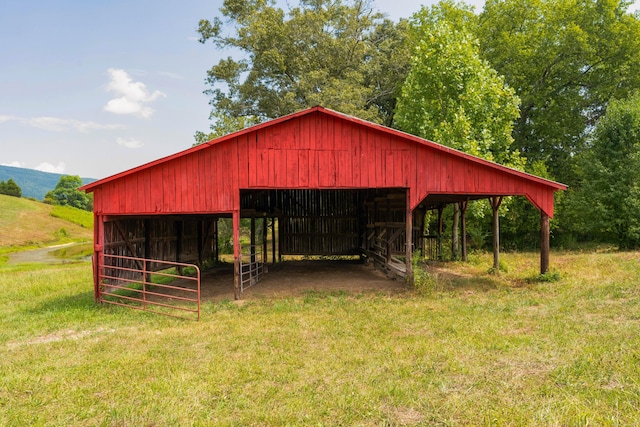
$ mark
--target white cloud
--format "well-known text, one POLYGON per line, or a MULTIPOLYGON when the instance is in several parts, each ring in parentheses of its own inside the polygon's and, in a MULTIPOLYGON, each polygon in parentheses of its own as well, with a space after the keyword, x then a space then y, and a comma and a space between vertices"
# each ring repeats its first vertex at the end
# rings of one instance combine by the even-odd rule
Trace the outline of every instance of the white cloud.
POLYGON ((90 121, 82 121, 43 116, 29 119, 22 119, 21 121, 26 123, 34 127, 46 130, 58 132, 73 130, 81 132, 86 132, 90 130, 109 130, 122 129, 123 125, 113 124, 101 124, 90 121))
POLYGON ((45 116, 29 118, 6 115, 0 115, 0 123, 11 121, 13 121, 36 128, 57 132, 72 131, 87 132, 93 130, 112 130, 123 129, 125 126, 118 124, 102 124, 90 121, 83 121, 45 116))
POLYGON ((18 161, 12 161, 14 162, 6 163, 0 163, 0 165, 5 166, 9 166, 13 167, 24 168, 26 167, 25 164, 18 161))
POLYGON ((165 77, 166 77, 177 80, 182 80, 185 78, 181 75, 173 72, 165 71, 161 71, 163 72, 159 72, 159 74, 165 77))
POLYGON ((2 123, 10 121, 14 121, 18 120, 18 118, 14 116, 8 115, 0 115, 0 123, 2 123))
POLYGON ((161 97, 166 97, 166 94, 157 90, 151 93, 147 88, 145 84, 141 82, 134 82, 129 74, 121 69, 109 68, 110 80, 106 90, 116 93, 116 97, 108 101, 103 110, 116 114, 130 114, 144 118, 150 118, 154 111, 148 104, 161 97))
POLYGON ((142 147, 144 144, 140 141, 133 138, 126 138, 118 137, 117 139, 117 143, 123 147, 133 149, 142 147))
POLYGON ((43 162, 33 169, 38 170, 44 172, 56 173, 60 174, 64 173, 66 166, 64 162, 59 162, 57 166, 55 166, 49 163, 45 162, 43 162))

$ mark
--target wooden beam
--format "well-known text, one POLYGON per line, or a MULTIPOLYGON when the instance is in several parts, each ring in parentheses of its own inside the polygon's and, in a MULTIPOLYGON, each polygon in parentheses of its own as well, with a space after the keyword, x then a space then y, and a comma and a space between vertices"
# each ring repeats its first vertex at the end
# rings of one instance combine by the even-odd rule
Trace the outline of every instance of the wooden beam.
MULTIPOLYGON (((113 221, 114 226, 115 224, 116 229, 123 239, 127 248, 128 248, 130 252, 132 257, 139 258, 140 256, 141 255, 137 254, 130 240, 126 235, 119 222, 120 221, 113 221)), ((134 260, 136 264, 140 270, 143 270, 143 266, 138 260, 134 260)))
POLYGON ((276 264, 276 240, 275 225, 276 217, 272 217, 271 227, 272 235, 272 264, 276 264))
POLYGON ((468 199, 460 203, 461 221, 461 254, 463 262, 467 262, 467 253, 466 220, 466 213, 468 206, 468 199))
POLYGON ((406 225, 406 241, 405 254, 406 276, 406 280, 408 284, 413 285, 414 281, 412 266, 413 232, 413 211, 411 210, 410 197, 410 192, 408 188, 406 191, 406 213, 405 217, 406 225))
POLYGON ((540 261, 540 273, 544 274, 548 271, 549 267, 550 238, 550 231, 549 216, 543 211, 541 211, 541 221, 540 225, 541 233, 540 261))
POLYGON ((240 213, 238 209, 232 213, 233 235, 234 261, 234 299, 238 300, 240 297, 240 253, 240 237, 239 239, 240 231, 240 213))
POLYGON ((452 237, 451 247, 452 253, 452 260, 458 260, 459 246, 459 231, 460 209, 458 203, 454 203, 453 206, 452 237))
POLYGON ((499 274, 499 210, 503 197, 501 196, 490 197, 489 201, 491 205, 493 214, 492 217, 493 249, 493 267, 495 274, 499 274))
POLYGON ((104 266, 104 216, 94 213, 94 256, 93 260, 94 276, 94 298, 95 302, 100 302, 100 274, 104 266))

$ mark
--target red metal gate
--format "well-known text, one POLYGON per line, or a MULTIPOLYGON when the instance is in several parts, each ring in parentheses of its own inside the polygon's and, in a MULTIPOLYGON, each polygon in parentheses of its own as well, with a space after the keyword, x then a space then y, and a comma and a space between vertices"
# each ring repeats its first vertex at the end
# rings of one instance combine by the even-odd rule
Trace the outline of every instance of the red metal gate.
POLYGON ((201 276, 200 269, 196 265, 183 263, 115 255, 103 254, 99 271, 99 302, 117 305, 174 317, 200 319, 201 276))

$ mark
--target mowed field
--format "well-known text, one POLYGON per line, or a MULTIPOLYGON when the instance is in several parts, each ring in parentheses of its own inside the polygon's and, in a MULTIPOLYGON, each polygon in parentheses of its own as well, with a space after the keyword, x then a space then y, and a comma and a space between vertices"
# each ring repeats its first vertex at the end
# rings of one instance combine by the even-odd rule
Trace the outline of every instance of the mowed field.
POLYGON ((0 250, 9 248, 20 249, 73 241, 87 241, 93 239, 92 218, 92 213, 73 208, 49 205, 32 200, 0 195, 0 250))
POLYGON ((640 253, 603 250, 586 252, 552 252, 552 282, 538 280, 538 253, 509 253, 501 255, 506 271, 497 276, 487 274, 492 262, 491 254, 474 253, 469 262, 425 266, 416 289, 389 293, 312 290, 292 297, 263 297, 238 301, 204 302, 200 322, 180 320, 114 306, 97 306, 93 301, 91 263, 0 265, 0 425, 103 426, 228 425, 343 425, 347 426, 494 425, 639 425, 640 410, 640 253))

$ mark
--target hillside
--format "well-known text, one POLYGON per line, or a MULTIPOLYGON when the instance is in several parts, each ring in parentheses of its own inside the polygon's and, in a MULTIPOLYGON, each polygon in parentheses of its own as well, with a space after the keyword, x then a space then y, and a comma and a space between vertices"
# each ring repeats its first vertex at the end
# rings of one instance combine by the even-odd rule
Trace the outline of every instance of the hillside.
POLYGON ((83 241, 88 241, 92 239, 93 233, 90 221, 93 217, 90 212, 68 207, 57 207, 26 199, 0 195, 0 248, 8 246, 39 246, 66 242, 74 240, 83 241), (54 217, 52 213, 58 216, 54 217))
MULTIPOLYGON (((53 190, 63 174, 43 172, 31 169, 0 165, 0 181, 6 181, 12 178, 22 190, 22 196, 26 198, 34 198, 38 200, 42 200, 47 192, 53 190)), ((96 180, 92 178, 82 178, 84 185, 96 180)))

